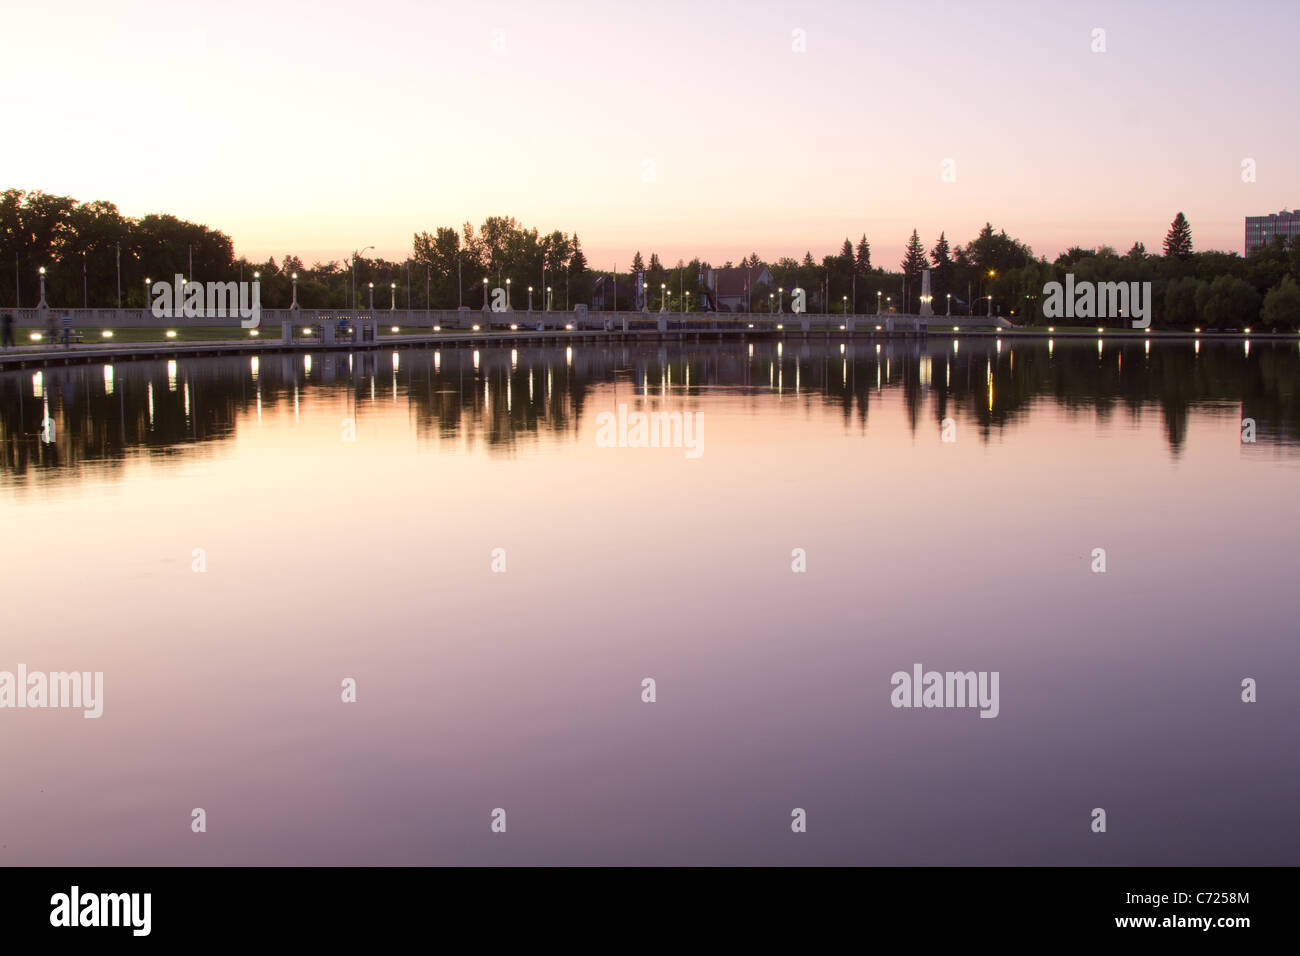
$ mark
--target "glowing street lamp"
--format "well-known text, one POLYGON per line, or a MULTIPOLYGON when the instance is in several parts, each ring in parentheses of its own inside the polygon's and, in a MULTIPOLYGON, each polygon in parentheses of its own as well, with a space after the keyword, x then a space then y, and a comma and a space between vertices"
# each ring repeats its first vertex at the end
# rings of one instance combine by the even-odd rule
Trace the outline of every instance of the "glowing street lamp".
POLYGON ((778 287, 778 313, 783 313, 783 287, 778 287))
POLYGON ((661 312, 667 312, 666 303, 666 283, 661 283, 661 312))
POLYGON ((373 296, 374 284, 372 280, 368 285, 369 291, 369 308, 372 312, 374 308, 373 301, 373 296))
POLYGON ((395 311, 395 296, 396 282, 390 283, 391 297, 390 311, 395 311))
POLYGON ((690 291, 688 290, 684 292, 684 298, 682 308, 683 313, 689 310, 689 303, 690 291))
POLYGON ((883 293, 878 290, 877 295, 877 313, 881 312, 881 298, 883 293))
POLYGON ((45 278, 46 270, 44 266, 40 266, 38 271, 39 275, 40 289, 40 297, 38 305, 38 309, 43 309, 48 308, 45 295, 45 278))
POLYGON ((533 286, 529 284, 528 289, 528 312, 532 312, 532 302, 533 286))
POLYGON ((947 310, 946 315, 951 316, 951 301, 952 297, 951 293, 946 293, 947 303, 947 310))
POLYGON ((487 277, 484 277, 482 281, 484 291, 483 306, 483 310, 487 311, 489 307, 489 281, 487 277))
POLYGON ((512 311, 511 288, 512 280, 509 278, 506 279, 507 303, 507 311, 512 311))
POLYGON ((552 286, 546 286, 546 294, 545 311, 550 311, 552 307, 552 286))
POLYGON ((297 299, 297 285, 298 275, 295 271, 292 275, 292 300, 290 308, 293 309, 298 309, 299 305, 297 299))

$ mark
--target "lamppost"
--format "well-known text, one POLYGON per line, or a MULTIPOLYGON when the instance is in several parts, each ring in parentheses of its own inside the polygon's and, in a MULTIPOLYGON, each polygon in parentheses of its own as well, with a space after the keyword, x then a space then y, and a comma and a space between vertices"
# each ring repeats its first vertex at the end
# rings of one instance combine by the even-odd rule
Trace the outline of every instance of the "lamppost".
POLYGON ((546 286, 546 298, 545 311, 550 311, 552 307, 552 286, 546 286))
POLYGON ((951 301, 952 297, 951 293, 946 293, 947 303, 947 307, 946 316, 951 316, 951 301))
POLYGON ((991 321, 992 315, 992 296, 990 293, 987 297, 988 301, 988 316, 991 321))
POLYGON ((843 304, 842 308, 842 312, 845 316, 848 313, 847 296, 842 296, 843 304))
POLYGON ((149 304, 149 300, 151 284, 151 279, 147 276, 144 280, 145 291, 144 300, 144 307, 147 311, 150 307, 149 304))
POLYGON ((661 283, 661 312, 667 312, 666 303, 666 283, 661 283))
POLYGON ((528 289, 528 312, 531 313, 532 309, 532 302, 533 286, 529 284, 528 289))
POLYGON ((773 314, 773 304, 774 294, 769 293, 769 314, 773 314))
POLYGON ((783 313, 783 287, 778 287, 778 313, 783 313))
POLYGON ((683 293, 682 313, 689 311, 689 303, 690 291, 688 290, 683 293))
POLYGON ((297 299, 297 283, 298 275, 295 271, 292 275, 292 300, 290 308, 292 309, 296 309, 300 308, 297 299))
POLYGON ((892 297, 886 297, 885 301, 888 309, 892 312, 892 297))
POLYGON ((877 295, 878 302, 877 303, 877 314, 879 314, 881 310, 881 303, 882 291, 878 290, 877 295))
POLYGON ((511 278, 506 278, 507 304, 507 312, 512 311, 511 290, 512 281, 511 278))
POLYGON ((45 295, 45 278, 46 270, 44 266, 40 266, 38 271, 39 275, 40 291, 40 296, 38 305, 38 309, 48 309, 48 304, 45 295))
POLYGON ((373 303, 373 294, 374 284, 372 280, 368 285, 369 291, 369 310, 373 311, 374 308, 373 303))
POLYGON ((485 276, 482 281, 483 283, 484 296, 483 301, 483 311, 487 311, 489 307, 489 279, 485 276))
POLYGON ((390 311, 395 311, 395 296, 396 282, 390 283, 391 292, 391 296, 390 311))

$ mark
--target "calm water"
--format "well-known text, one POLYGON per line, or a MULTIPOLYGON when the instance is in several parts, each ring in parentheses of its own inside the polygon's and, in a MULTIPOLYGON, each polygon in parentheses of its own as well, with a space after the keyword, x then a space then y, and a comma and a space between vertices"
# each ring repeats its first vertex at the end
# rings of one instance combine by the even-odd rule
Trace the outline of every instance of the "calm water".
POLYGON ((820 343, 418 351, 129 363, 0 373, 0 588, 4 621, 0 671, 103 671, 105 713, 0 708, 0 864, 369 863, 873 863, 1300 864, 1300 720, 1296 522, 1300 512, 1300 353, 1290 344, 1033 344, 932 338, 927 346, 820 343), (913 667, 1000 673, 1000 711, 892 708, 890 676, 913 667), (597 416, 619 407, 702 413, 702 456, 676 448, 601 447, 597 416), (1244 677, 1258 680, 1258 704, 1240 701, 1244 677), (1090 832, 1092 808, 1107 810, 1107 833, 1090 832), (807 833, 790 832, 794 807, 807 810, 807 833), (496 807, 507 810, 507 833, 489 832, 496 807), (190 831, 194 807, 207 811, 207 833, 190 831), (1106 549, 1107 573, 1091 572, 1093 548, 1106 549), (357 703, 340 701, 343 679, 356 679, 357 703), (1241 418, 1256 420, 1256 442, 1243 444, 1241 418), (791 572, 794 548, 805 549, 807 573, 791 572), (645 677, 656 680, 657 702, 640 700, 645 677), (505 549, 506 573, 492 572, 494 548, 505 549))

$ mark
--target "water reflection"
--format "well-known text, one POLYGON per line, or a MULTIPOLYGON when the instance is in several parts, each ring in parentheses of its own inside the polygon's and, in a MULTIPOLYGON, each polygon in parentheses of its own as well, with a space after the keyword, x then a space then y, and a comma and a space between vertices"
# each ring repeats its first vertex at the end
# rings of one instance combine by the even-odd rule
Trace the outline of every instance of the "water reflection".
POLYGON ((1136 419, 1149 409, 1159 410, 1167 443, 1175 454, 1183 450, 1191 411, 1255 418, 1258 442, 1293 446, 1300 438, 1300 354, 1287 343, 1168 343, 1070 340, 1011 344, 987 339, 933 340, 923 343, 752 342, 726 345, 641 344, 289 354, 58 367, 0 373, 0 472, 9 477, 72 470, 90 462, 108 466, 140 453, 173 454, 188 445, 229 441, 242 423, 285 408, 298 416, 304 403, 335 400, 358 418, 406 404, 416 435, 463 439, 503 453, 541 435, 573 439, 595 390, 700 398, 721 392, 769 415, 788 413, 810 399, 841 410, 845 425, 867 430, 873 405, 890 392, 901 394, 909 428, 914 432, 950 417, 973 423, 981 441, 1031 420, 1040 402, 1109 420, 1119 412, 1136 419), (41 441, 46 420, 53 422, 54 441, 41 441))

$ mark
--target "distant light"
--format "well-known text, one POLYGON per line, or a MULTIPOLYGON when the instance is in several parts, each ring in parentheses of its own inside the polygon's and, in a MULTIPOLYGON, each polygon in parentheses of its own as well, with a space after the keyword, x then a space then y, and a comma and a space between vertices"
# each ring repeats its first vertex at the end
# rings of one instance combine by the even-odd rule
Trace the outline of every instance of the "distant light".
POLYGON ((40 267, 39 268, 39 275, 44 276, 46 272, 46 270, 44 266, 40 267))
POLYGON ((399 326, 392 326, 391 328, 391 332, 394 333, 398 333, 400 330, 399 326))
POLYGON ((106 330, 102 330, 101 335, 104 338, 108 339, 113 337, 113 331, 105 329, 106 330))
POLYGON ((778 323, 775 327, 779 330, 783 330, 784 327, 783 324, 778 323))
POLYGON ((571 324, 566 324, 565 327, 566 330, 571 330, 573 329, 573 325, 571 324))
POLYGON ((1049 332, 1055 332, 1054 327, 1049 327, 1049 332))
POLYGON ((291 278, 296 281, 297 277, 298 279, 298 274, 295 272, 293 272, 291 278))
POLYGON ((260 333, 258 329, 253 329, 249 331, 250 337, 258 337, 260 333))
POLYGON ((754 324, 753 323, 749 323, 747 327, 751 329, 754 328, 754 324))
POLYGON ((1104 332, 1104 328, 1102 327, 1097 327, 1097 331, 1098 333, 1102 333, 1104 332))
POLYGON ((839 326, 840 330, 844 330, 846 329, 846 325, 842 324, 839 326))
POLYGON ((42 341, 42 334, 38 332, 32 332, 29 337, 31 341, 42 341))
POLYGON ((442 330, 441 329, 440 325, 434 325, 433 327, 433 331, 437 332, 442 330))
POLYGON ((1251 334, 1251 328, 1248 327, 1244 329, 1244 333, 1247 334, 1251 334))
POLYGON ((1150 334, 1152 329, 1148 328, 1144 330, 1145 332, 1145 334, 1150 334))
POLYGON ((953 331, 955 332, 959 331, 959 326, 955 325, 953 327, 953 331))
POLYGON ((513 331, 517 330, 518 328, 517 324, 513 323, 510 325, 510 329, 513 331))
POLYGON ((480 330, 480 326, 478 324, 474 324, 472 327, 473 332, 474 331, 478 331, 480 330))
POLYGON ((175 338, 177 334, 175 330, 167 330, 165 334, 167 338, 175 338))
POLYGON ((259 279, 260 277, 260 272, 255 270, 254 275, 254 279, 259 279))
POLYGON ((303 334, 308 335, 312 335, 313 331, 311 327, 304 327, 303 330, 303 334))
POLYGON ((1197 326, 1194 330, 1196 334, 1200 334, 1201 332, 1201 328, 1197 326))
POLYGON ((875 327, 875 329, 879 331, 880 330, 882 329, 882 325, 877 324, 875 327))

